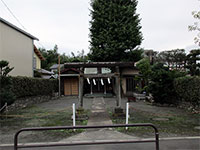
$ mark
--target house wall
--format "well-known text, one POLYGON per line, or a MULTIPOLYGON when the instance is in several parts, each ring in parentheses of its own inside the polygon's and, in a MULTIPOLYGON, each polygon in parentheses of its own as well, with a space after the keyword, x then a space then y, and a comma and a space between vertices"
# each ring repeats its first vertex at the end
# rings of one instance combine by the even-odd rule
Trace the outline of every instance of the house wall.
POLYGON ((2 60, 2 58, 1 58, 3 54, 1 53, 3 53, 2 40, 2 29, 1 31, 2 27, 2 23, 0 21, 0 60, 2 60))
POLYGON ((124 68, 123 70, 122 68, 121 74, 124 75, 138 75, 139 74, 139 70, 134 69, 130 68, 124 68))
POLYGON ((41 61, 39 57, 34 53, 34 58, 36 58, 36 68, 34 69, 41 69, 41 61))
POLYGON ((8 26, 1 22, 0 23, 0 60, 5 60, 9 61, 10 66, 15 68, 10 72, 10 75, 15 76, 24 76, 33 77, 33 40, 30 38, 12 28, 8 26))

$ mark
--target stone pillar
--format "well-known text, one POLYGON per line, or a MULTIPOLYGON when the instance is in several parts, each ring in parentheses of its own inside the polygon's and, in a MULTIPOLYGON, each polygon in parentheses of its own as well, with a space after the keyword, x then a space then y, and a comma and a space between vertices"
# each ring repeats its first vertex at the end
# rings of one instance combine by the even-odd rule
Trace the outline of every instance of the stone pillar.
POLYGON ((90 83, 90 86, 91 90, 90 94, 93 94, 93 83, 92 85, 93 81, 93 78, 90 83))
POLYGON ((120 78, 120 73, 118 65, 116 68, 116 69, 115 84, 116 82, 115 87, 116 85, 116 91, 117 103, 117 107, 121 107, 121 87, 120 83, 121 85, 120 78))
POLYGON ((80 73, 79 80, 79 99, 80 107, 83 107, 83 94, 84 80, 84 74, 83 76, 84 69, 83 68, 79 69, 83 72, 80 73))
POLYGON ((118 76, 115 77, 116 83, 116 91, 117 103, 117 107, 121 107, 121 90, 120 81, 120 77, 118 76))

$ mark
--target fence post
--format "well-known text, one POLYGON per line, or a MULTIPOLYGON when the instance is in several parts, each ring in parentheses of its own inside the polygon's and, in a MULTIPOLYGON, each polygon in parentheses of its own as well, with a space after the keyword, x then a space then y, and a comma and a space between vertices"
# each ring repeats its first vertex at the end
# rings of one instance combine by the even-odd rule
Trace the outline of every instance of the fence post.
POLYGON ((72 106, 73 110, 73 125, 75 128, 76 124, 75 118, 76 119, 75 117, 77 115, 74 113, 76 113, 75 109, 76 111, 75 104, 74 102, 73 104, 73 108, 72 106))
MULTIPOLYGON (((126 103, 126 124, 128 124, 129 112, 129 103, 126 103)), ((126 127, 126 131, 128 128, 129 127, 126 127)))

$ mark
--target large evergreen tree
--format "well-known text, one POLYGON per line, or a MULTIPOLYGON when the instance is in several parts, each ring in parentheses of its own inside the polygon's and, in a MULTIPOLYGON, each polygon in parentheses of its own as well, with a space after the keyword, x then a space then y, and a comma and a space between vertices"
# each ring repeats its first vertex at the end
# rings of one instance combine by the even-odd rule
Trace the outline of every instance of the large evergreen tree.
POLYGON ((132 57, 133 52, 141 43, 142 39, 142 35, 140 29, 141 29, 139 16, 136 12, 137 0, 92 0, 91 5, 92 8, 91 13, 92 20, 90 22, 91 25, 90 30, 90 39, 91 37, 90 43, 91 45, 89 57, 92 61, 115 61, 132 60, 128 56, 132 57))

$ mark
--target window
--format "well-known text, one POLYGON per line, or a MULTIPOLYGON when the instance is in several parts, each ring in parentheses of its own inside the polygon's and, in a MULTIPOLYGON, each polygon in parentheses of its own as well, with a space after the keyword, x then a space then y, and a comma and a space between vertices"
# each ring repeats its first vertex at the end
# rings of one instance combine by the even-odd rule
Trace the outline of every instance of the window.
POLYGON ((33 69, 36 69, 36 58, 34 56, 33 61, 33 69))

